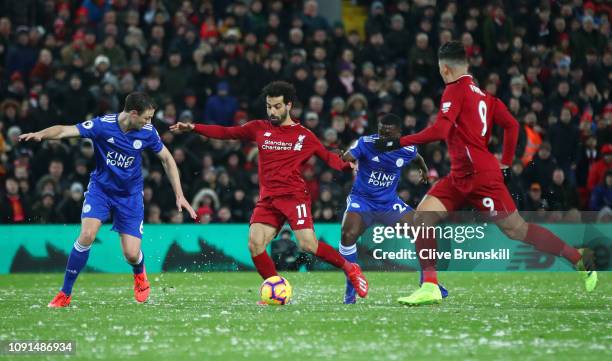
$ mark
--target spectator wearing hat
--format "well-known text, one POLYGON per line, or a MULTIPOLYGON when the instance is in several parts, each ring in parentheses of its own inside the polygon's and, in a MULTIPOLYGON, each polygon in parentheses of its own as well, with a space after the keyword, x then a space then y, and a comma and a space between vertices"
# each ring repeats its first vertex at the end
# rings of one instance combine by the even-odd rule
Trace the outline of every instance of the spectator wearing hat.
POLYGON ((605 38, 599 33, 595 27, 594 18, 590 15, 586 15, 582 17, 582 25, 581 29, 572 33, 570 41, 572 54, 572 59, 577 63, 581 65, 586 64, 586 57, 587 49, 594 49, 598 52, 605 48, 605 38))
POLYGON ((507 44, 511 42, 513 31, 513 20, 506 15, 503 5, 495 5, 483 24, 483 42, 485 53, 485 60, 489 63, 494 59, 498 44, 507 44))
POLYGON ((375 33, 387 33, 387 20, 385 16, 385 10, 384 5, 382 1, 375 1, 371 4, 369 13, 367 19, 365 23, 365 31, 367 36, 370 36, 375 33))
POLYGON ((20 72, 16 71, 11 74, 9 79, 9 83, 8 87, 6 87, 2 93, 3 99, 12 99, 17 101, 21 101, 26 99, 27 93, 27 89, 24 78, 20 72))
POLYGON ((599 160, 592 164, 590 168, 587 183, 587 189, 590 193, 595 187, 595 186, 603 182, 605 175, 607 171, 612 170, 612 144, 607 143, 603 145, 600 152, 602 156, 599 160))
POLYGON ((303 12, 302 19, 305 28, 308 33, 312 33, 316 29, 322 29, 329 30, 329 24, 327 20, 318 13, 318 4, 316 0, 307 0, 304 4, 303 8, 303 12))
POLYGON ((186 89, 184 92, 183 103, 182 101, 183 106, 179 115, 179 121, 184 122, 192 122, 195 120, 201 120, 203 117, 203 113, 200 107, 196 93, 190 89, 186 89))
POLYGON ((71 64, 74 57, 79 56, 83 61, 85 66, 90 66, 93 62, 95 58, 96 34, 92 31, 85 31, 81 29, 75 32, 72 38, 72 42, 63 47, 60 52, 62 63, 67 66, 71 64))
POLYGON ((528 211, 549 210, 548 202, 545 198, 544 199, 542 193, 542 188, 540 184, 536 182, 531 184, 529 189, 527 198, 525 202, 525 206, 524 210, 528 211))
POLYGON ((26 26, 19 26, 16 30, 16 40, 14 44, 8 47, 6 62, 6 71, 9 75, 15 72, 19 72, 23 77, 29 75, 36 62, 38 51, 30 44, 29 37, 29 28, 26 26))
POLYGON ((103 81, 112 81, 116 87, 118 84, 118 80, 116 76, 111 70, 111 62, 109 58, 105 55, 99 55, 95 58, 92 69, 88 69, 89 80, 93 87, 99 86, 99 83, 103 81))
POLYGON ((74 224, 80 223, 81 217, 81 210, 83 202, 83 193, 84 191, 82 183, 75 182, 71 184, 69 191, 69 196, 63 199, 59 204, 56 211, 64 217, 64 222, 74 224))
POLYGON ((204 122, 208 124, 213 124, 227 126, 233 125, 233 118, 235 113, 238 109, 238 100, 230 94, 229 84, 223 80, 217 86, 217 93, 207 100, 204 112, 204 122))

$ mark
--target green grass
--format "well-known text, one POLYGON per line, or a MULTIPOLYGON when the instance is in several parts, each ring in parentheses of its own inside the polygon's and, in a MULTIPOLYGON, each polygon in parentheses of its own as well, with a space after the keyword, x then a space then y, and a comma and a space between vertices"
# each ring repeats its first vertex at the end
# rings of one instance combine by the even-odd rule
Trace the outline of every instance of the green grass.
POLYGON ((83 360, 87 359, 175 361, 192 360, 432 360, 597 360, 612 359, 612 287, 609 282, 610 274, 601 274, 599 286, 591 296, 584 293, 582 284, 576 273, 445 273, 440 276, 452 295, 440 305, 412 308, 400 306, 394 301, 397 297, 406 295, 415 288, 418 275, 398 273, 368 273, 372 292, 367 300, 351 307, 340 304, 344 287, 343 275, 335 272, 285 274, 294 287, 294 304, 286 306, 257 307, 259 278, 256 273, 173 273, 149 275, 153 287, 149 304, 139 305, 134 302, 131 287, 131 275, 82 274, 76 284, 71 307, 67 309, 48 309, 46 305, 54 295, 64 276, 57 274, 0 276, 0 340, 77 340, 77 350, 74 356, 0 356, 0 360, 83 360))

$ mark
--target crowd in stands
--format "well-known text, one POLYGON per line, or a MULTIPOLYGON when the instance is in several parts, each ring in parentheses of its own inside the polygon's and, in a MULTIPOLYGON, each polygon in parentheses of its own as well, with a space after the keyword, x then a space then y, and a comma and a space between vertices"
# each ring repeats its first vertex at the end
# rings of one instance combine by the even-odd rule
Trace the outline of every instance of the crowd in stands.
MULTIPOLYGON (((603 0, 513 1, 459 1, 411 0, 354 2, 369 9, 363 32, 347 31, 341 21, 331 22, 321 15, 316 1, 261 0, 243 1, 219 0, 72 0, 0 0, 0 223, 78 223, 89 172, 95 167, 91 140, 81 139, 20 144, 18 135, 58 124, 75 124, 99 115, 121 111, 126 94, 138 90, 149 93, 159 106, 153 123, 178 164, 185 194, 198 211, 198 222, 248 222, 258 192, 257 150, 253 143, 205 139, 195 134, 172 135, 167 128, 178 121, 231 126, 266 117, 260 90, 271 80, 287 80, 295 85, 298 97, 290 114, 315 133, 328 149, 346 150, 359 136, 376 132, 377 116, 392 111, 403 119, 403 134, 416 133, 435 121, 443 83, 437 69, 436 49, 453 38, 462 41, 469 57, 470 71, 481 88, 502 99, 521 126, 510 189, 520 210, 545 211, 592 210, 612 214, 612 103, 609 90, 612 79, 611 4, 603 0)), ((314 158, 305 165, 303 173, 311 192, 315 222, 337 222, 341 219, 353 175, 338 173, 314 158)), ((146 223, 180 223, 190 221, 176 211, 172 190, 157 159, 150 154, 144 161, 146 223)), ((444 142, 418 146, 429 167, 428 185, 421 183, 419 171, 407 167, 399 187, 400 196, 415 207, 433 182, 449 173, 449 160, 444 142)), ((499 156, 504 134, 496 128, 490 142, 490 150, 499 156)))

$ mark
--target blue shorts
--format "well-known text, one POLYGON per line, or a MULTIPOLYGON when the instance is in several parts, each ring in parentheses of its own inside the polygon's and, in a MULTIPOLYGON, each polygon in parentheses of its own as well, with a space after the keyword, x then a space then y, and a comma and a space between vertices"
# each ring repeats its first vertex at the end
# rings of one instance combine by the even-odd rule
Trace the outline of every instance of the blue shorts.
POLYGON ((394 200, 385 202, 375 202, 356 195, 350 194, 347 198, 347 207, 345 212, 354 212, 359 213, 367 228, 368 227, 375 223, 379 224, 383 224, 387 226, 393 226, 406 214, 414 210, 404 202, 398 195, 394 200))
POLYGON ((143 231, 144 209, 143 195, 140 193, 124 196, 110 195, 91 183, 90 183, 86 192, 81 215, 81 219, 86 218, 94 218, 98 219, 103 223, 107 221, 112 213, 113 223, 112 230, 122 234, 127 234, 141 239, 143 231))

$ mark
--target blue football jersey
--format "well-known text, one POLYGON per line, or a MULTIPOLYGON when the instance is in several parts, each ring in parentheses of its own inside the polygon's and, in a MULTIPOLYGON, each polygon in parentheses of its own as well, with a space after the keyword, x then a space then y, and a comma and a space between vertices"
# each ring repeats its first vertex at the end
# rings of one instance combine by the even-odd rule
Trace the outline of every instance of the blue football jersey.
POLYGON ((417 150, 415 146, 409 146, 401 148, 391 152, 380 152, 375 147, 375 140, 379 138, 377 134, 376 135, 364 136, 360 137, 357 142, 352 145, 349 151, 358 162, 358 171, 350 194, 357 195, 364 198, 378 202, 389 202, 397 199, 397 187, 401 174, 401 170, 404 166, 408 165, 417 154, 417 150))
POLYGON ((111 194, 128 195, 139 193, 143 191, 143 179, 141 167, 142 160, 141 153, 146 149, 150 149, 157 154, 163 149, 163 144, 155 128, 150 124, 145 125, 141 130, 132 130, 125 133, 121 130, 118 121, 118 114, 107 114, 76 125, 82 137, 91 139, 94 145, 96 168, 91 174, 90 183, 111 194))

